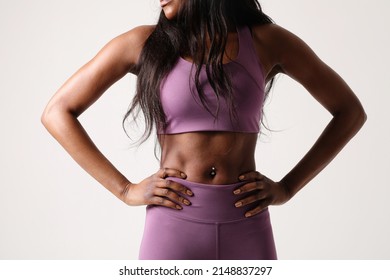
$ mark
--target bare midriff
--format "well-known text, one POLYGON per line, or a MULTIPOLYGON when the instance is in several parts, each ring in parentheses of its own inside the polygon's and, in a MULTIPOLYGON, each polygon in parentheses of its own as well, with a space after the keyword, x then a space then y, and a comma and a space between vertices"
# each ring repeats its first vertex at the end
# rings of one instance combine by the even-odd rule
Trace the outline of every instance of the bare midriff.
POLYGON ((187 180, 200 183, 209 184, 229 184, 238 182, 238 177, 242 174, 256 169, 254 156, 258 134, 254 133, 218 132, 192 132, 187 133, 163 135, 159 135, 159 140, 162 152, 161 159, 161 168, 173 168, 184 172, 187 176, 187 180))

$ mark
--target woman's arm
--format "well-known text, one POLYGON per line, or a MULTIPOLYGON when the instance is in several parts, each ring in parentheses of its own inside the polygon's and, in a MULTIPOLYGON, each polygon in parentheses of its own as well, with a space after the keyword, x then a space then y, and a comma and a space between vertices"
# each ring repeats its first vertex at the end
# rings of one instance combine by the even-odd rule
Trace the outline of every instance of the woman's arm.
POLYGON ((113 39, 102 48, 95 57, 83 66, 64 83, 50 100, 42 114, 41 121, 46 128, 65 149, 80 166, 117 197, 122 199, 122 194, 124 187, 130 182, 111 163, 98 149, 89 137, 77 118, 90 106, 113 84, 121 78, 132 69, 136 62, 140 53, 142 37, 140 31, 145 28, 143 27, 132 30, 113 39))
POLYGON ((255 184, 249 185, 241 191, 262 190, 256 198, 260 205, 252 214, 270 204, 282 204, 291 198, 321 171, 341 150, 346 144, 359 130, 366 120, 366 115, 362 106, 357 97, 341 77, 317 57, 313 51, 299 38, 286 30, 276 25, 271 25, 267 30, 259 28, 257 35, 254 28, 254 37, 263 38, 258 41, 262 48, 268 50, 267 56, 269 60, 262 58, 266 63, 268 73, 283 73, 291 77, 304 86, 313 97, 326 109, 333 115, 332 119, 313 146, 299 162, 280 182, 276 183, 262 175, 258 173, 245 174, 239 179, 253 179, 258 180, 255 184))
POLYGON ((144 43, 153 30, 154 26, 141 26, 127 32, 113 39, 101 49, 94 58, 82 67, 71 77, 67 80, 51 99, 42 114, 41 121, 47 129, 80 166, 117 197, 129 205, 158 204, 178 209, 182 206, 172 202, 189 203, 185 200, 167 189, 185 192, 189 191, 178 184, 163 180, 167 176, 186 177, 177 170, 166 169, 160 171, 146 179, 140 184, 131 184, 129 180, 115 168, 112 164, 97 148, 80 123, 77 118, 103 94, 110 86, 124 76, 127 72, 132 72, 137 62, 144 43))

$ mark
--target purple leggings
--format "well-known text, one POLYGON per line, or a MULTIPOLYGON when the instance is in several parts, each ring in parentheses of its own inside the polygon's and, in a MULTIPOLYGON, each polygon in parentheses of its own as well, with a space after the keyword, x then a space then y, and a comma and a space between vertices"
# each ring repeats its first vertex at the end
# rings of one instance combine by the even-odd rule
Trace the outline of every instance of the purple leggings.
POLYGON ((234 195, 232 191, 245 183, 241 182, 227 185, 211 185, 192 182, 178 178, 170 177, 169 179, 188 187, 194 192, 194 197, 188 197, 192 204, 188 206, 183 205, 183 210, 176 210, 162 206, 150 205, 146 208, 146 218, 144 232, 139 255, 140 260, 187 260, 204 259, 209 260, 224 259, 229 260, 252 259, 277 259, 271 224, 268 209, 264 209, 261 213, 249 218, 243 217, 246 211, 254 207, 253 205, 238 208, 234 207, 235 202, 246 195, 234 195))

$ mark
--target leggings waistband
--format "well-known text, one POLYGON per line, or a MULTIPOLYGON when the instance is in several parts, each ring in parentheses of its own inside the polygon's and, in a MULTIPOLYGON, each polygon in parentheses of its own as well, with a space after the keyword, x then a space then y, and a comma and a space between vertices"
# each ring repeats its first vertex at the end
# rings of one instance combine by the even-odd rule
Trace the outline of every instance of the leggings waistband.
MULTIPOLYGON (((243 219, 248 219, 243 215, 249 210, 256 206, 252 204, 237 208, 235 204, 238 200, 249 195, 247 194, 234 195, 233 191, 247 182, 240 182, 224 185, 217 185, 197 183, 174 177, 168 177, 167 179, 174 181, 187 187, 195 194, 187 197, 191 202, 190 206, 183 205, 183 210, 176 210, 161 206, 148 206, 148 210, 155 208, 165 212, 168 214, 176 216, 180 218, 200 221, 205 222, 225 222, 243 219)), ((263 212, 268 210, 266 208, 263 212)))

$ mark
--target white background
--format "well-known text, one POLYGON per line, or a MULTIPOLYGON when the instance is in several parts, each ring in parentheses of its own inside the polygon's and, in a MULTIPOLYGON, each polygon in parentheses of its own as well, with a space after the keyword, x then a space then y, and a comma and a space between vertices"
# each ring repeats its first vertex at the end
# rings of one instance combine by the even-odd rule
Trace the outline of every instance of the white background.
MULTIPOLYGON (((159 12, 158 0, 134 1, 69 0, 1 1, 0 6, 0 144, 0 259, 136 259, 143 229, 144 207, 127 207, 83 171, 46 131, 40 122, 40 116, 49 99, 68 77, 89 60, 112 38, 138 25, 155 23, 159 12)), ((279 259, 390 259, 389 184, 387 178, 390 165, 390 136, 387 111, 389 102, 388 85, 390 40, 389 35, 390 20, 387 16, 390 6, 387 0, 362 1, 358 0, 296 1, 262 0, 263 8, 277 23, 296 34, 309 44, 319 56, 342 76, 356 93, 366 109, 368 121, 359 133, 327 168, 289 202, 282 207, 270 207, 279 259)), ((270 128, 279 132, 264 131, 267 135, 260 138, 256 155, 259 171, 275 180, 281 179, 299 160, 310 147, 330 119, 330 115, 299 85, 286 76, 281 76, 266 104, 266 115, 270 128)), ((158 163, 153 154, 153 139, 139 148, 129 148, 130 144, 121 127, 122 118, 134 93, 135 76, 127 75, 107 91, 105 95, 79 118, 99 148, 131 181, 137 182, 158 170, 158 163)))

